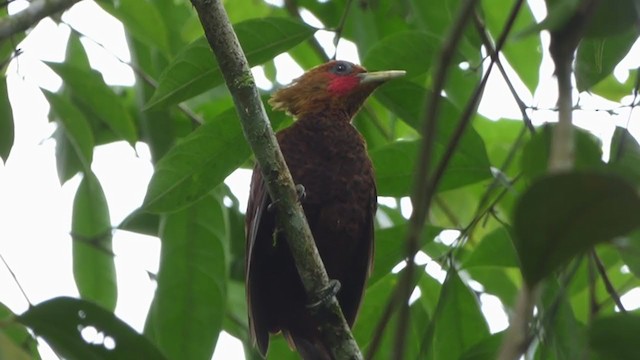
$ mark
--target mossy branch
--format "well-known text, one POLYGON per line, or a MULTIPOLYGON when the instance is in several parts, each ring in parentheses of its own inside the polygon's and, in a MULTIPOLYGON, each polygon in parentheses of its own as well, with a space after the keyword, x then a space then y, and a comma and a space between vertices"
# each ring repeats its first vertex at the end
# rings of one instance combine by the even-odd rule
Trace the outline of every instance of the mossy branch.
MULTIPOLYGON (((329 279, 316 247, 291 177, 267 117, 247 61, 220 0, 192 0, 204 29, 205 34, 217 60, 235 104, 245 136, 255 155, 284 231, 298 271, 307 294, 312 298, 329 287, 329 279)), ((322 325, 320 329, 324 343, 332 350, 334 359, 361 359, 362 355, 345 320, 335 295, 325 304, 320 305, 313 315, 322 325)))

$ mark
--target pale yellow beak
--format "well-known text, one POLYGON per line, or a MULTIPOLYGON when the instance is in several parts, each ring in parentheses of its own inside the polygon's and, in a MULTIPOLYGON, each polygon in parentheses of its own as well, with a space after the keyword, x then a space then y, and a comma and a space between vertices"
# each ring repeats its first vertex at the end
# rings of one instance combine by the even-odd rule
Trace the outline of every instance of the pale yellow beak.
POLYGON ((361 73, 357 75, 360 79, 360 84, 384 82, 393 79, 405 76, 407 71, 401 70, 390 70, 388 71, 382 71, 361 73))

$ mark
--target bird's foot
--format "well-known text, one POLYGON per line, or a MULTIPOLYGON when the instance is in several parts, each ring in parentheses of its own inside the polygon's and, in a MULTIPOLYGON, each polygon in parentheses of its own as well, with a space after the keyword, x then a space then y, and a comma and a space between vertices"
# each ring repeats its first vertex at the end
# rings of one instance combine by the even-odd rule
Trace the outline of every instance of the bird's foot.
POLYGON ((298 199, 301 203, 306 197, 306 191, 305 187, 301 184, 296 184, 295 187, 298 197, 298 199))
MULTIPOLYGON (((295 186, 296 192, 298 196, 298 200, 302 202, 306 197, 306 191, 303 185, 301 184, 296 184, 295 186)), ((276 201, 270 203, 267 207, 267 212, 271 212, 275 211, 275 204, 280 200, 276 200, 276 201)))
POLYGON ((313 309, 325 304, 334 296, 336 296, 341 287, 340 281, 334 279, 330 279, 327 287, 321 290, 313 296, 312 301, 305 306, 309 309, 313 309))

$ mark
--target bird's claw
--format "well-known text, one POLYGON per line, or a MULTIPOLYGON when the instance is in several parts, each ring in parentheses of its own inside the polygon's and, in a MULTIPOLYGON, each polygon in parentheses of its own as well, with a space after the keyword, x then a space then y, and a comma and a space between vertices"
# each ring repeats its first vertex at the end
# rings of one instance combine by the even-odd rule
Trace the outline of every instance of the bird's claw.
POLYGON ((332 297, 336 296, 339 291, 341 287, 341 283, 337 280, 333 279, 330 279, 327 287, 326 287, 315 294, 310 303, 305 306, 309 309, 313 309, 319 307, 319 306, 327 303, 332 297))
MULTIPOLYGON (((305 187, 301 184, 296 184, 295 186, 296 192, 298 196, 298 200, 302 202, 306 197, 306 192, 305 187)), ((275 200, 277 201, 272 202, 268 205, 267 206, 267 212, 271 212, 275 211, 275 204, 280 200, 275 200)))
POLYGON ((298 197, 299 201, 303 202, 302 201, 306 198, 306 191, 305 187, 301 184, 296 184, 295 187, 298 197))

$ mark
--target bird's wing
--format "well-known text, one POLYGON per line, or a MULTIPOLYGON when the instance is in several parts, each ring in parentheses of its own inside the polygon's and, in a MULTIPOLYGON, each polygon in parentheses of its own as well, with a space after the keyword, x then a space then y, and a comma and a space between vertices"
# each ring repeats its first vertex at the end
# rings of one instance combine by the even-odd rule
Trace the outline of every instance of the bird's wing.
POLYGON ((268 348, 269 336, 266 323, 265 314, 255 307, 256 304, 252 302, 252 291, 255 285, 255 281, 251 278, 256 274, 252 273, 251 265, 253 256, 253 252, 263 218, 267 208, 269 200, 269 195, 261 174, 260 169, 256 166, 253 172, 245 221, 246 248, 245 265, 245 278, 246 296, 249 315, 250 334, 253 342, 257 344, 260 351, 264 356, 268 348))

